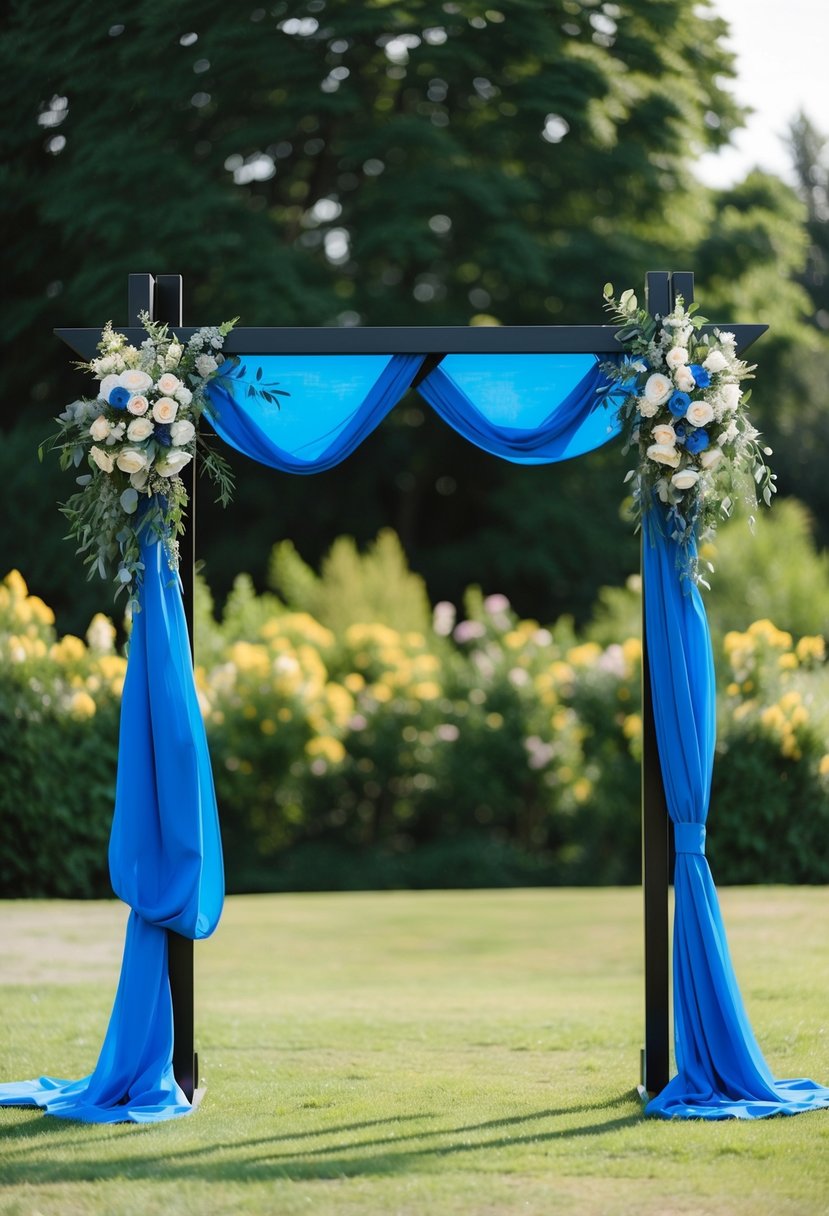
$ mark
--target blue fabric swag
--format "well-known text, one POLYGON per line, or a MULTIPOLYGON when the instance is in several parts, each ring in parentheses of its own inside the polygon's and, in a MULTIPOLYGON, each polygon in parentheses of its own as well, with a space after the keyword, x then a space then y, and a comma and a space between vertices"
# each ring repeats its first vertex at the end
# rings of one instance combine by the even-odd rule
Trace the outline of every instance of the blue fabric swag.
POLYGON ((733 969, 715 887, 705 855, 705 835, 715 746, 716 693, 710 636, 703 602, 697 587, 683 577, 676 543, 667 536, 657 506, 644 519, 643 560, 645 619, 655 723, 662 774, 676 845, 673 963, 674 1032, 677 1073, 664 1090, 647 1104, 647 1113, 659 1116, 714 1119, 763 1117, 829 1107, 829 1089, 808 1080, 774 1080, 760 1050, 745 1011, 733 969))
POLYGON ((103 1046, 93 1074, 77 1082, 49 1078, 0 1085, 1 1105, 34 1105, 53 1115, 90 1122, 151 1122, 189 1114, 193 1108, 174 1079, 172 1068, 173 1020, 167 965, 167 928, 191 939, 207 937, 219 922, 223 900, 223 869, 217 810, 205 732, 195 691, 187 629, 177 576, 171 572, 161 543, 145 543, 142 550, 145 572, 139 594, 142 609, 134 619, 121 711, 116 799, 109 854, 111 880, 116 894, 130 906, 120 980, 103 1046))

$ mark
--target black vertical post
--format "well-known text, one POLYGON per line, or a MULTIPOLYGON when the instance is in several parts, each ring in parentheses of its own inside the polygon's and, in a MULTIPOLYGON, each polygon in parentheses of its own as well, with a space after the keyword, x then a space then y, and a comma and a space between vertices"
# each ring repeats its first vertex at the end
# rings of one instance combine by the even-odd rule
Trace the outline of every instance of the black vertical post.
MULTIPOLYGON (((667 1084, 669 1077, 669 943, 668 920, 669 853, 669 822, 655 731, 645 617, 645 600, 648 591, 642 580, 642 701, 643 733, 642 769, 642 871, 644 904, 645 1042, 642 1054, 641 1085, 649 1093, 659 1092, 667 1084)), ((648 272, 646 279, 646 304, 652 315, 664 316, 672 310, 671 279, 667 272, 648 272)))
POLYGON ((152 274, 144 273, 140 274, 129 274, 128 279, 128 326, 139 325, 138 316, 139 312, 147 312, 151 318, 155 318, 155 278, 152 274))
MULTIPOLYGON (((188 1099, 192 1099, 198 1084, 198 1058, 195 1051, 194 1016, 194 942, 168 929, 168 971, 172 998, 174 1038, 173 1053, 173 1069, 176 1080, 188 1099)), ((194 583, 195 491, 194 460, 181 473, 189 498, 189 526, 179 543, 183 602, 192 653, 194 646, 194 616, 193 603, 194 583)), ((152 319, 177 327, 183 326, 182 276, 178 275, 158 275, 154 279, 152 319)), ((130 276, 130 281, 141 276, 130 276)))

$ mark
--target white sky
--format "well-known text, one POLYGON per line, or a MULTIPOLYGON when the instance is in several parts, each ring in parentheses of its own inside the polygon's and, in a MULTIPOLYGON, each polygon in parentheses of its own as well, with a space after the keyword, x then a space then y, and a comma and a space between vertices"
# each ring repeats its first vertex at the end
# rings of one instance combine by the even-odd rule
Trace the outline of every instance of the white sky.
POLYGON ((697 163, 697 175, 707 184, 720 187, 732 184, 756 164, 792 181, 791 166, 781 139, 791 118, 801 107, 822 134, 829 136, 829 0, 713 0, 712 8, 729 22, 731 29, 729 45, 737 54, 737 77, 731 89, 739 102, 755 109, 745 128, 734 136, 734 148, 702 157, 697 163))

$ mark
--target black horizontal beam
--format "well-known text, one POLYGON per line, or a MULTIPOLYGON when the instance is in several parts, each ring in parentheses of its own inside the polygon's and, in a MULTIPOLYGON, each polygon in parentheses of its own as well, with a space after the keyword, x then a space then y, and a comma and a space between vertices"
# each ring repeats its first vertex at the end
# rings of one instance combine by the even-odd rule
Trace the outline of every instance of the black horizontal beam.
MULTIPOLYGON (((604 354, 619 353, 623 348, 614 337, 620 327, 612 325, 580 326, 361 327, 239 327, 225 338, 223 353, 246 355, 443 354, 604 354)), ((55 334, 86 361, 95 357, 100 334, 98 329, 57 328, 55 334)), ((714 328, 728 329, 735 334, 738 352, 743 352, 769 328, 764 324, 742 325, 719 323, 703 327, 703 332, 712 333, 714 328)), ((147 336, 142 328, 129 327, 121 330, 131 344, 138 346, 147 336)), ((171 330, 185 343, 198 327, 175 327, 171 330)))

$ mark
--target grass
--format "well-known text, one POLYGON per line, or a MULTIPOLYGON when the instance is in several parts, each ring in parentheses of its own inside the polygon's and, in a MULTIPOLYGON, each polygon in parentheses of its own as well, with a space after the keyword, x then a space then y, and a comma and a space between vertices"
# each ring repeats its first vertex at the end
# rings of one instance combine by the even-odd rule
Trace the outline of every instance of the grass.
MULTIPOLYGON (((829 1112, 745 1123, 664 1122, 643 1119, 635 1093, 641 1032, 640 894, 634 890, 536 890, 239 897, 230 900, 215 939, 198 947, 199 1045, 207 1097, 194 1117, 155 1127, 79 1125, 24 1110, 0 1110, 0 1212, 5 1216, 212 1216, 227 1213, 341 1216, 495 1216, 500 1213, 719 1216, 829 1213, 829 1112)), ((94 1063, 115 986, 125 912, 114 903, 0 903, 0 978, 3 1009, 0 1077, 83 1076, 94 1063)), ((756 1031, 776 1075, 829 1080, 829 903, 825 889, 754 888, 724 891, 723 905, 739 976, 756 1031)))

